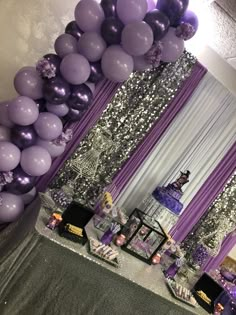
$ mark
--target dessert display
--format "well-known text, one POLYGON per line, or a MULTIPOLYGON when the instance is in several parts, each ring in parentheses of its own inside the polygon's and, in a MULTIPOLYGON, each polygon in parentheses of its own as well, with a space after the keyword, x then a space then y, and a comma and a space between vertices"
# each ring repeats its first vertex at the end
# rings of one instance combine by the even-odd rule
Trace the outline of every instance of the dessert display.
POLYGON ((198 305, 196 300, 193 296, 191 292, 191 291, 174 281, 169 279, 167 279, 167 284, 174 296, 184 302, 194 307, 197 307, 198 305))

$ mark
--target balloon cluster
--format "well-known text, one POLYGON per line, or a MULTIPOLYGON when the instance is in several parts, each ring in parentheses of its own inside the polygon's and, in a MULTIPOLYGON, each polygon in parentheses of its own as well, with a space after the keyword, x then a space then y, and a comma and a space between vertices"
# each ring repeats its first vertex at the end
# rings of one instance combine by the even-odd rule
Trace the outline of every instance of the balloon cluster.
POLYGON ((80 0, 75 9, 75 21, 71 21, 66 27, 65 32, 56 39, 54 47, 56 53, 47 54, 37 62, 36 67, 25 67, 19 70, 14 79, 14 86, 19 95, 13 100, 0 104, 0 222, 10 222, 16 220, 22 212, 25 204, 29 203, 35 194, 34 185, 37 177, 45 174, 51 167, 52 159, 60 155, 64 152, 67 143, 72 137, 70 132, 63 133, 63 122, 68 121, 80 121, 92 102, 95 85, 105 77, 114 82, 122 82, 128 79, 131 73, 135 70, 141 71, 158 66, 160 62, 174 62, 179 58, 184 49, 184 41, 192 37, 196 32, 198 25, 197 17, 193 12, 187 11, 188 0, 159 0, 156 6, 153 0, 101 0, 101 4, 94 0, 80 0))

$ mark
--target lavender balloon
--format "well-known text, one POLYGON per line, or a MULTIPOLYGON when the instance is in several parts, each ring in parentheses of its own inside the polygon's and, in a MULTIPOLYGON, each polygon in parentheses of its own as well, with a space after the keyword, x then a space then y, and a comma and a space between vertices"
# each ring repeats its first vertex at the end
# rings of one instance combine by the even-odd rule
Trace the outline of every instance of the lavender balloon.
POLYGON ((18 166, 13 172, 13 181, 5 186, 5 187, 8 193, 9 192, 18 195, 27 193, 28 192, 33 188, 35 184, 36 178, 29 175, 24 172, 20 166, 18 166))
POLYGON ((62 34, 56 39, 55 43, 54 48, 57 54, 62 58, 69 54, 73 53, 77 53, 78 49, 77 48, 77 40, 72 35, 68 34, 62 34))
POLYGON ((0 172, 5 172, 13 170, 15 168, 16 168, 20 161, 20 158, 21 154, 19 149, 13 144, 9 142, 3 141, 1 141, 0 144, 0 172))
POLYGON ((70 21, 72 22, 68 23, 65 29, 65 33, 69 34, 76 38, 78 40, 79 40, 83 33, 83 32, 78 26, 76 22, 77 21, 70 21))
POLYGON ((0 141, 10 141, 11 137, 11 130, 8 128, 4 126, 1 126, 0 124, 0 141))
POLYGON ((62 117, 64 116, 68 113, 69 109, 67 105, 65 104, 56 105, 47 103, 46 107, 48 111, 49 112, 50 112, 58 116, 58 117, 62 117))
POLYGON ((184 40, 179 38, 175 35, 175 28, 170 27, 169 31, 168 32, 162 40, 163 49, 161 59, 164 62, 174 62, 180 57, 184 50, 184 40))
POLYGON ((90 88, 90 89, 93 94, 95 91, 95 84, 88 81, 84 83, 90 88))
POLYGON ((14 85, 16 90, 20 95, 25 96, 26 96, 35 100, 43 97, 42 91, 43 81, 37 71, 34 67, 25 67, 27 68, 20 69, 17 73, 14 79, 14 85))
POLYGON ((129 55, 118 45, 114 45, 107 48, 102 58, 102 70, 106 78, 112 81, 117 82, 122 82, 127 80, 132 72, 134 67, 133 58, 129 55))
POLYGON ((15 99, 9 104, 8 112, 10 120, 16 124, 20 125, 25 126, 32 124, 37 120, 39 113, 38 107, 34 101, 28 97, 22 96, 20 96, 15 99))
POLYGON ((78 85, 83 83, 87 81, 89 77, 90 73, 90 67, 89 63, 85 57, 79 54, 70 54, 63 59, 60 67, 61 73, 65 80, 71 84, 78 85))
POLYGON ((110 18, 106 18, 102 24, 101 29, 101 33, 106 42, 110 45, 115 44, 120 44, 121 40, 121 36, 124 25, 118 18, 114 17, 108 17, 110 18))
POLYGON ((48 172, 51 166, 51 159, 50 155, 47 150, 39 146, 32 146, 22 151, 20 164, 21 164, 22 169, 28 174, 32 176, 41 176, 48 172))
POLYGON ((48 103, 52 104, 59 105, 66 102, 70 95, 70 87, 68 83, 60 77, 56 77, 46 81, 45 82, 43 87, 43 91, 44 97, 48 103))
POLYGON ((85 57, 88 61, 93 62, 100 60, 106 48, 106 43, 102 37, 98 33, 94 32, 85 32, 81 37, 78 43, 78 52, 85 57))
POLYGON ((147 11, 149 12, 154 10, 156 8, 156 4, 154 0, 147 0, 148 7, 147 11))
POLYGON ((1 192, 0 195, 0 201, 1 199, 0 208, 0 222, 7 223, 15 221, 18 219, 24 210, 24 205, 23 201, 21 197, 10 193, 5 192, 1 192))
POLYGON ((32 191, 31 189, 28 193, 20 195, 20 196, 24 203, 24 205, 27 205, 31 203, 35 197, 37 193, 35 186, 34 188, 33 186, 32 191))
POLYGON ((0 105, 0 124, 6 127, 10 127, 9 128, 13 127, 14 123, 9 119, 8 108, 11 101, 4 101, 6 102, 1 102, 0 105))
POLYGON ((34 126, 20 126, 16 125, 12 130, 11 137, 12 142, 19 148, 22 149, 24 149, 33 145, 34 145, 37 139, 37 135, 33 127, 34 126))
POLYGON ((172 26, 176 26, 176 23, 178 23, 179 19, 183 16, 188 6, 189 2, 189 0, 158 0, 157 5, 157 9, 164 13, 169 19, 172 26))
POLYGON ((75 9, 75 19, 79 28, 85 32, 94 31, 100 32, 100 28, 105 16, 102 8, 100 4, 94 0, 81 0, 77 5, 75 9))
POLYGON ((53 140, 57 138, 62 132, 63 126, 61 120, 55 115, 51 113, 43 112, 45 113, 40 113, 38 119, 34 124, 34 128, 39 137, 45 140, 53 140))
POLYGON ((142 21, 147 11, 147 1, 145 0, 118 0, 117 3, 117 12, 118 16, 123 23, 125 24, 129 24, 138 21, 142 21))
POLYGON ((122 33, 122 46, 126 52, 127 52, 131 55, 136 56, 144 55, 151 47, 153 43, 153 33, 151 27, 146 23, 142 21, 140 22, 135 22, 131 24, 125 26, 125 27, 122 33))
POLYGON ((87 85, 83 84, 80 85, 72 87, 72 91, 71 96, 68 101, 67 103, 71 108, 79 110, 86 110, 92 102, 93 98, 93 95, 91 91, 87 85))
POLYGON ((102 0, 101 3, 101 7, 102 7, 106 17, 108 17, 115 16, 116 14, 116 8, 117 0, 102 0))
POLYGON ((145 17, 144 20, 151 28, 153 32, 155 41, 158 41, 163 38, 168 31, 168 30, 170 26, 170 22, 168 18, 165 14, 158 10, 153 10, 152 12, 148 12, 145 17))
POLYGON ((70 108, 68 113, 66 117, 66 119, 72 122, 80 121, 84 115, 86 111, 87 110, 79 110, 71 108, 70 108))
POLYGON ((91 72, 88 80, 90 80, 88 81, 96 84, 104 78, 103 71, 102 73, 101 63, 99 62, 95 62, 97 63, 90 63, 91 72))
POLYGON ((65 150, 66 146, 65 144, 61 145, 54 144, 52 141, 49 141, 38 138, 37 142, 36 144, 41 147, 47 150, 51 157, 54 158, 60 156, 65 150))

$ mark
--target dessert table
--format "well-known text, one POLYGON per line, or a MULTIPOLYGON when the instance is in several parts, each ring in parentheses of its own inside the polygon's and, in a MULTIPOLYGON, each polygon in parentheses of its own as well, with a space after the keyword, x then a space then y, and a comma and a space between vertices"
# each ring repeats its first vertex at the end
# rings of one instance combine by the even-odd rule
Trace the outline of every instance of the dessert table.
MULTIPOLYGON (((92 314, 101 315, 119 314, 126 315, 133 314, 137 315, 150 314, 176 315, 207 314, 202 308, 195 308, 175 299, 171 294, 165 283, 165 279, 159 266, 150 266, 121 250, 120 257, 121 266, 116 268, 89 254, 88 249, 88 243, 84 246, 61 237, 54 231, 49 230, 45 225, 48 219, 48 214, 41 207, 38 199, 27 209, 22 219, 0 234, 0 305, 1 315, 21 315, 29 314, 40 315, 46 314, 51 315, 79 314, 88 315, 92 314), (30 227, 35 223, 35 228, 30 227)), ((87 235, 95 236, 97 230, 93 229, 88 224, 87 235)))

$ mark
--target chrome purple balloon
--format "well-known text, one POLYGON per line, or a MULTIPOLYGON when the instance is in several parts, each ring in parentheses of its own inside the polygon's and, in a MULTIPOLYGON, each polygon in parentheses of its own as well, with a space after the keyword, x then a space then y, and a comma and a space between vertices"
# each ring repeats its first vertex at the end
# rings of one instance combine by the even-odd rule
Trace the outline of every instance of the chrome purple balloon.
POLYGON ((76 38, 78 40, 79 40, 81 36, 83 33, 83 32, 78 26, 76 22, 77 21, 72 21, 69 23, 68 24, 65 29, 65 33, 69 34, 76 38))
POLYGON ((68 113, 66 117, 67 120, 72 122, 79 121, 81 120, 84 115, 86 111, 87 110, 79 110, 71 108, 70 108, 68 113))
POLYGON ((34 188, 33 186, 32 191, 31 189, 28 193, 20 195, 20 196, 23 201, 25 205, 27 205, 31 203, 35 197, 37 193, 35 186, 34 188))
POLYGON ((71 108, 79 110, 86 110, 92 102, 93 98, 93 95, 89 87, 85 84, 83 84, 76 86, 72 86, 71 96, 70 97, 67 103, 71 108))
POLYGON ((106 17, 115 16, 116 14, 116 8, 117 0, 102 0, 101 2, 101 6, 103 9, 104 13, 106 17))
POLYGON ((46 100, 44 99, 37 99, 39 100, 35 100, 35 102, 38 108, 39 112, 42 112, 46 110, 46 100))
POLYGON ((24 149, 33 145, 34 145, 37 139, 37 135, 33 127, 34 126, 21 126, 17 125, 12 128, 11 136, 11 140, 18 148, 23 149, 24 149))
POLYGON ((5 187, 8 193, 9 192, 18 195, 27 193, 33 188, 35 184, 36 178, 25 173, 20 166, 13 170, 13 181, 5 186, 5 187))
POLYGON ((90 63, 91 71, 88 81, 96 84, 104 78, 103 71, 102 73, 101 63, 99 62, 95 62, 97 63, 90 63))
POLYGON ((168 18, 165 14, 160 11, 157 9, 147 13, 144 19, 144 20, 151 28, 153 32, 154 36, 154 40, 158 41, 159 40, 163 38, 168 31, 168 30, 170 26, 170 22, 168 18))
POLYGON ((43 93, 44 97, 48 103, 58 105, 66 102, 70 95, 70 87, 68 83, 60 77, 56 77, 45 81, 44 84, 43 89, 43 93))
POLYGON ((156 8, 162 12, 169 18, 171 26, 176 26, 176 24, 184 14, 187 9, 189 2, 189 0, 158 0, 156 8))
POLYGON ((111 45, 114 44, 120 44, 121 40, 121 36, 124 25, 118 18, 114 17, 107 17, 102 24, 101 29, 101 33, 103 37, 107 44, 111 45))

